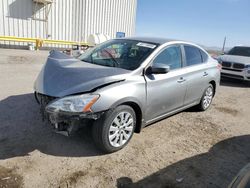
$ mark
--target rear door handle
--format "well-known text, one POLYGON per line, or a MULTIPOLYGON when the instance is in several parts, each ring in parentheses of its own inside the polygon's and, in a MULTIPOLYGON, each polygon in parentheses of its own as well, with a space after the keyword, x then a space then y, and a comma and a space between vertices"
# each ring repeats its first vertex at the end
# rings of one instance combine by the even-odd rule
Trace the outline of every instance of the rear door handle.
POLYGON ((182 77, 181 76, 179 80, 176 81, 179 83, 185 82, 187 80, 182 77))
POLYGON ((206 72, 205 71, 203 75, 204 77, 209 75, 208 74, 207 72, 206 72))

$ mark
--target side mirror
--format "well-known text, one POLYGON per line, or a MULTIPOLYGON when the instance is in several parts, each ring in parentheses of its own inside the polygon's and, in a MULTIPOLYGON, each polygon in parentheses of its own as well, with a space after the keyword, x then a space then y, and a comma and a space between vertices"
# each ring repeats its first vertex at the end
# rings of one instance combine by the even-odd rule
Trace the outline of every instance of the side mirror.
POLYGON ((165 74, 169 72, 170 70, 170 66, 163 64, 156 64, 148 68, 146 72, 149 74, 165 74))

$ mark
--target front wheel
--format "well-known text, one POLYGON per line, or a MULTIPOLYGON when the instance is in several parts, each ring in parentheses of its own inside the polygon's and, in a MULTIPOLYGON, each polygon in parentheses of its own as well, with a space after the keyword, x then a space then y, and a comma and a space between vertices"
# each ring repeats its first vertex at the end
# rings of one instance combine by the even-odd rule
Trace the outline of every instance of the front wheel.
POLYGON ((199 110, 203 111, 207 110, 210 106, 211 105, 214 94, 214 88, 212 84, 209 84, 209 85, 205 90, 203 94, 200 102, 198 106, 199 110))
POLYGON ((94 141, 97 146, 102 150, 108 153, 114 152, 119 150, 126 146, 126 145, 130 140, 132 137, 135 128, 136 122, 136 116, 134 110, 129 106, 125 105, 121 105, 114 109, 107 112, 99 119, 94 122, 92 132, 94 141))

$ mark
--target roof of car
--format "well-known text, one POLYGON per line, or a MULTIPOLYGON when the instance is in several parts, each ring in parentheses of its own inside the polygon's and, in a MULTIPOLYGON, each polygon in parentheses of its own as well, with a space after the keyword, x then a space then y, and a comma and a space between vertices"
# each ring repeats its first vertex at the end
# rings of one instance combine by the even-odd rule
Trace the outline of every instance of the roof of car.
POLYGON ((127 37, 124 39, 136 40, 144 42, 155 43, 159 44, 163 44, 169 42, 175 41, 179 41, 180 40, 170 39, 163 38, 151 37, 127 37))

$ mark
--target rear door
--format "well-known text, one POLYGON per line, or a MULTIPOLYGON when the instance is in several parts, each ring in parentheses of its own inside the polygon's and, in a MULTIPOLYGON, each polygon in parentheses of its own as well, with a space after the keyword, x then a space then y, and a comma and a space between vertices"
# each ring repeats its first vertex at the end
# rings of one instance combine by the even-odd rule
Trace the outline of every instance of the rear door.
POLYGON ((180 45, 171 45, 162 50, 154 59, 152 62, 152 65, 157 63, 161 64, 165 64, 170 66, 170 71, 165 74, 155 74, 145 75, 147 90, 147 98, 146 121, 151 120, 167 113, 175 109, 180 108, 183 104, 186 91, 186 79, 183 77, 184 73, 182 68, 183 66, 182 57, 182 53, 180 45))
POLYGON ((186 74, 187 84, 187 90, 185 98, 184 105, 186 105, 199 101, 207 85, 209 76, 209 72, 207 69, 207 62, 208 58, 207 54, 200 49, 194 46, 190 45, 183 45, 185 59, 184 60, 186 74))

